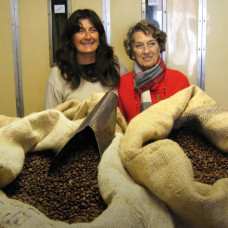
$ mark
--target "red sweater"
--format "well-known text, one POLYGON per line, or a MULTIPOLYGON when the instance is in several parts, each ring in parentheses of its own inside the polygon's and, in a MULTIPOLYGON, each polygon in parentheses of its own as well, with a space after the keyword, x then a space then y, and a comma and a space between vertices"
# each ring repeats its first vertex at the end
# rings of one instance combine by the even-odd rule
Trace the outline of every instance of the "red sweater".
MULTIPOLYGON (((133 71, 125 75, 121 76, 120 84, 118 89, 119 97, 118 105, 121 111, 127 122, 130 122, 131 119, 140 113, 141 99, 139 92, 134 89, 134 81, 133 83, 134 75, 133 77, 133 71)), ((166 71, 164 79, 160 82, 152 87, 150 91, 151 93, 152 104, 155 104, 165 98, 166 99, 173 95, 179 91, 189 86, 190 85, 187 77, 179 71, 175 70, 167 69, 166 67, 166 71)))

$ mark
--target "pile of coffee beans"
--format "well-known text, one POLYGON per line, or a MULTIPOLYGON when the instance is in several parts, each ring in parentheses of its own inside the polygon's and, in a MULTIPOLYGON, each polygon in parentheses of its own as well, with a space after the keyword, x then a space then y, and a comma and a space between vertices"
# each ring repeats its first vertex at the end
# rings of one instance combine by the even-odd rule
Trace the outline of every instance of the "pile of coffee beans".
POLYGON ((52 150, 28 153, 26 156, 23 169, 17 178, 10 184, 3 189, 9 198, 15 199, 31 205, 38 209, 48 217, 53 220, 63 221, 67 223, 90 222, 100 215, 107 207, 107 206, 100 194, 97 179, 97 168, 100 161, 99 151, 94 136, 91 132, 86 132, 85 134, 81 134, 80 137, 73 137, 66 146, 60 158, 53 160, 55 155, 52 150), (55 162, 53 166, 53 161, 55 162))
POLYGON ((228 177, 228 154, 221 151, 217 148, 202 134, 194 128, 189 126, 184 126, 179 129, 173 129, 168 137, 169 138, 178 143, 183 150, 191 161, 193 167, 194 177, 196 181, 201 182, 207 184, 211 184, 215 183, 219 179, 228 177))

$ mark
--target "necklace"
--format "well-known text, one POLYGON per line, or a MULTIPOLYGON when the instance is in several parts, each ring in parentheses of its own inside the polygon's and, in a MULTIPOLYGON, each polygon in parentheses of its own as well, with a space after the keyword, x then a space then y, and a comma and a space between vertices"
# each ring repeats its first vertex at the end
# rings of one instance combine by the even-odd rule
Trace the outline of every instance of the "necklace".
POLYGON ((98 80, 96 77, 88 76, 87 75, 83 73, 82 78, 83 78, 87 81, 92 82, 97 82, 98 80))
MULTIPOLYGON (((138 106, 137 98, 136 93, 136 89, 134 92, 135 98, 136 108, 138 115, 140 112, 140 108, 138 106)), ((166 92, 166 88, 165 79, 164 79, 163 94, 163 100, 165 100, 166 92)), ((160 99, 160 95, 156 95, 158 100, 160 99)), ((152 100, 151 101, 152 103, 152 100)))

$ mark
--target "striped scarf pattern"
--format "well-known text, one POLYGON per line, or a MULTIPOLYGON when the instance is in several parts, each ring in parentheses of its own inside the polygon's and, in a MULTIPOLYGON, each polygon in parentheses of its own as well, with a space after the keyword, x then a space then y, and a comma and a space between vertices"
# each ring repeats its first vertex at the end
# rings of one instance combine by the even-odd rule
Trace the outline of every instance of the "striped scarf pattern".
POLYGON ((137 63, 138 62, 134 62, 134 71, 133 69, 134 75, 134 82, 135 90, 136 90, 140 93, 141 97, 141 103, 140 112, 144 111, 146 109, 152 105, 151 95, 150 94, 150 90, 154 85, 158 83, 164 78, 166 67, 162 59, 160 57, 156 65, 150 69, 146 71, 142 71, 140 67, 137 63))

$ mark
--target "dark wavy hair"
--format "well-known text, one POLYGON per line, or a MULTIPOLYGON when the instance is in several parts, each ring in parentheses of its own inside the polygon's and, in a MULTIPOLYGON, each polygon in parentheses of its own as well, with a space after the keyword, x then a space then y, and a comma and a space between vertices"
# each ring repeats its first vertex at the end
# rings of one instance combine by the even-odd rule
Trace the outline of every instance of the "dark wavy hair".
POLYGON ((146 20, 142 20, 133 26, 128 30, 127 37, 124 41, 124 47, 126 52, 129 57, 129 58, 133 60, 133 45, 134 41, 133 38, 133 34, 136 32, 141 31, 145 34, 150 34, 155 38, 158 43, 160 47, 160 50, 161 54, 164 50, 165 52, 166 38, 167 37, 166 33, 161 30, 154 24, 146 20))
POLYGON ((81 80, 83 74, 80 66, 77 61, 77 51, 74 45, 73 39, 73 35, 80 30, 80 25, 79 20, 84 19, 89 19, 94 26, 97 30, 99 34, 99 45, 96 51, 95 61, 96 61, 93 74, 102 85, 111 88, 116 88, 119 84, 120 80, 119 69, 119 63, 117 58, 114 54, 113 48, 109 45, 108 45, 104 28, 102 23, 100 19, 97 14, 93 11, 89 9, 80 9, 73 12, 67 21, 62 34, 61 39, 61 46, 56 52, 56 63, 60 70, 62 77, 67 81, 71 83, 71 88, 74 89, 79 87, 81 80))

